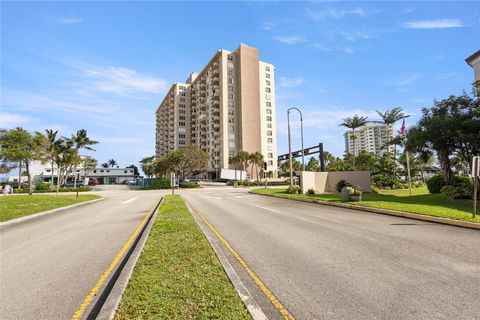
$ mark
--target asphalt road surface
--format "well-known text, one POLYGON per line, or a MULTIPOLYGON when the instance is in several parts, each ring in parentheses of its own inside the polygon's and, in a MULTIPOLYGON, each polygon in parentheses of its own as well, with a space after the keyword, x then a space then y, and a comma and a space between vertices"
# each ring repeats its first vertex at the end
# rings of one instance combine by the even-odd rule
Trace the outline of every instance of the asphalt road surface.
POLYGON ((114 187, 98 193, 104 196, 105 200, 18 224, 0 231, 1 243, 0 266, 0 319, 70 319, 103 273, 146 215, 158 202, 161 196, 160 191, 129 191, 124 187, 114 187))
MULTIPOLYGON (((233 247, 266 285, 291 313, 299 319, 480 319, 480 231, 365 212, 252 195, 241 189, 211 188, 210 189, 181 191, 182 195, 194 205, 233 247)), ((281 318, 279 314, 230 254, 223 248, 224 252, 242 280, 267 315, 272 319, 281 318)))

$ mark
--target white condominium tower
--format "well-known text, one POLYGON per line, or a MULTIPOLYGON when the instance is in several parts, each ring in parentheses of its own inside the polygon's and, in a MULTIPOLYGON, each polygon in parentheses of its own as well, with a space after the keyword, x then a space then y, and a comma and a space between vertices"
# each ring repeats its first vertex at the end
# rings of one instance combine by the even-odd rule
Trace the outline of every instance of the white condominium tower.
POLYGON ((217 178, 221 169, 234 168, 229 163, 229 159, 241 150, 249 152, 261 152, 267 164, 267 172, 275 177, 277 170, 277 150, 276 141, 274 65, 259 60, 258 49, 241 44, 235 51, 218 50, 201 72, 191 74, 185 83, 174 83, 156 111, 156 156, 161 157, 181 147, 193 144, 207 152, 209 156, 207 177, 211 179, 217 178))
MULTIPOLYGON (((355 157, 362 151, 366 151, 374 153, 379 156, 388 150, 393 151, 393 146, 386 147, 388 137, 393 138, 393 127, 390 125, 386 125, 382 122, 378 121, 369 121, 363 126, 355 130, 355 157)), ((344 133, 345 141, 345 149, 346 153, 353 153, 353 131, 351 130, 344 133)))

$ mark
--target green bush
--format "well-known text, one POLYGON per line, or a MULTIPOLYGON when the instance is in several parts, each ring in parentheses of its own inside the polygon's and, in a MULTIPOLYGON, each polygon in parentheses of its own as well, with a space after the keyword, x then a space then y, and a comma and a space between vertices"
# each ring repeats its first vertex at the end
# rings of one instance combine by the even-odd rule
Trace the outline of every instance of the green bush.
POLYGON ((374 183, 377 188, 388 188, 392 189, 397 188, 401 188, 401 182, 395 177, 393 177, 381 174, 378 174, 371 177, 371 182, 374 183))
POLYGON ((470 177, 456 176, 455 175, 453 185, 446 185, 442 187, 441 192, 446 199, 472 199, 473 193, 473 185, 472 181, 470 177))
POLYGON ((314 195, 315 193, 314 189, 313 188, 309 188, 307 191, 307 194, 314 195))
POLYGON ((349 186, 353 186, 350 183, 345 180, 340 180, 336 185, 336 191, 340 193, 343 188, 344 187, 349 186))
MULTIPOLYGON (((61 187, 63 188, 59 188, 59 192, 76 192, 77 190, 77 188, 71 187, 61 187)), ((78 189, 79 192, 91 191, 92 189, 91 187, 87 186, 79 186, 78 189)), ((56 191, 56 189, 55 189, 51 191, 56 191)))
POLYGON ((180 189, 181 188, 197 188, 202 187, 196 182, 188 182, 184 181, 179 184, 180 189))
POLYGON ((168 179, 154 179, 152 183, 143 187, 144 190, 148 190, 165 189, 170 189, 171 187, 170 183, 170 179, 166 178, 168 179))
POLYGON ((36 191, 48 191, 50 189, 50 185, 47 183, 40 183, 36 185, 35 188, 36 191))
POLYGON ((436 174, 431 177, 426 181, 427 187, 430 193, 432 194, 436 194, 441 193, 441 189, 446 185, 446 181, 444 176, 440 174, 436 174))
POLYGON ((289 186, 287 189, 287 193, 290 194, 298 194, 302 191, 301 190, 300 186, 295 186, 295 185, 293 186, 289 186))

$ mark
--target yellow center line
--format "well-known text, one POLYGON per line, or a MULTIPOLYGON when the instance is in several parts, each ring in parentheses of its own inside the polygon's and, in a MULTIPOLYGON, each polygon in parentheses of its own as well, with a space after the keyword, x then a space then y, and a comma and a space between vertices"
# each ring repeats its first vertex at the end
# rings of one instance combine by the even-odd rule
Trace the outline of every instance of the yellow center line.
POLYGON ((257 285, 264 294, 285 319, 290 320, 295 320, 294 316, 287 310, 270 290, 266 286, 259 278, 251 269, 241 257, 231 246, 207 220, 191 203, 189 203, 190 207, 199 215, 204 222, 218 238, 232 254, 241 265, 250 277, 257 285))
POLYGON ((76 320, 80 318, 85 310, 91 302, 104 282, 115 268, 120 261, 122 257, 143 227, 150 217, 154 212, 157 205, 155 205, 144 218, 138 226, 131 236, 120 250, 110 265, 108 269, 104 272, 90 292, 85 298, 83 302, 80 306, 78 310, 72 316, 71 320, 76 320))

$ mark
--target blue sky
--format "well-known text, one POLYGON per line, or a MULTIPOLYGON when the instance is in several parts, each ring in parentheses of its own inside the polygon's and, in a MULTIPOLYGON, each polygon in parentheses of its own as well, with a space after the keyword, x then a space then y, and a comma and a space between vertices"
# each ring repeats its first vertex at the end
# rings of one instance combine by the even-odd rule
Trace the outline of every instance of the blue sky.
MULTIPOLYGON (((286 152, 286 108, 296 106, 304 111, 305 147, 324 142, 324 148, 338 156, 344 152, 343 128, 337 126, 342 118, 356 114, 367 116, 372 120, 379 120, 374 111, 400 106, 410 114, 407 125, 417 121, 422 107, 430 106, 435 98, 439 99, 468 90, 473 79, 473 71, 463 60, 480 48, 480 4, 474 1, 466 2, 266 2, 1 2, 1 127, 21 126, 29 130, 58 129, 63 136, 85 127, 91 137, 101 142, 93 155, 101 163, 113 157, 120 165, 137 164, 140 158, 154 154, 155 110, 172 82, 185 80, 190 71, 199 71, 219 48, 234 50, 242 42, 259 49, 261 59, 276 65, 278 142, 279 153, 286 152)), ((294 125, 294 148, 300 148, 298 126, 294 125)))

